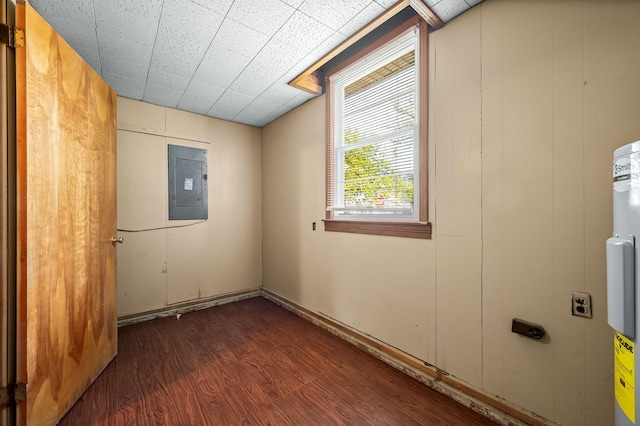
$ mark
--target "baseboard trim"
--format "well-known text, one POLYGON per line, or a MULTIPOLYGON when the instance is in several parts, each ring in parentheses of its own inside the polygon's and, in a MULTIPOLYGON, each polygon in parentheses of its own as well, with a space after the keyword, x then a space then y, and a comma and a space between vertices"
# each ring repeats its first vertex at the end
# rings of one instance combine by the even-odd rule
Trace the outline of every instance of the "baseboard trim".
POLYGON ((172 316, 198 310, 205 309, 211 307, 234 302, 255 297, 260 297, 262 293, 260 287, 251 289, 228 293, 207 298, 199 299, 181 303, 170 305, 164 308, 123 316, 118 318, 118 327, 124 326, 163 317, 172 316))
POLYGON ((396 348, 386 344, 356 330, 351 327, 321 313, 312 311, 270 290, 261 288, 261 296, 307 320, 365 351, 386 363, 456 401, 504 426, 520 426, 524 425, 541 426, 552 426, 556 424, 520 407, 514 405, 501 398, 486 392, 462 381, 396 348))

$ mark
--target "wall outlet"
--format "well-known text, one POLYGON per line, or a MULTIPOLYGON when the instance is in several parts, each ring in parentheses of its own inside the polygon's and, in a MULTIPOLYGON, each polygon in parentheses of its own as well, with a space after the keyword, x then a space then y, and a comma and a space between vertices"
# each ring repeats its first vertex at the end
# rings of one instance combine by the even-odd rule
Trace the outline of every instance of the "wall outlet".
POLYGON ((572 315, 577 316, 588 318, 592 318, 591 296, 587 293, 577 292, 572 292, 572 315))

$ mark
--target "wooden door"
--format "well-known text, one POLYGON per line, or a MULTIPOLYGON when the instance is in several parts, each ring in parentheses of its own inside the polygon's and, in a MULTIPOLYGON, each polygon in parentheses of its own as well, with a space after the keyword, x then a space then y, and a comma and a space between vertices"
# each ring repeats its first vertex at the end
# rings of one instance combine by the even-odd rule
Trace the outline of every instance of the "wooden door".
POLYGON ((60 419, 117 353, 116 277, 116 249, 110 241, 116 234, 116 94, 48 24, 27 4, 19 4, 18 23, 25 29, 26 47, 17 50, 18 58, 18 198, 19 285, 26 296, 26 312, 22 313, 26 326, 25 353, 18 355, 26 359, 27 398, 26 409, 20 421, 29 425, 51 425, 60 419))

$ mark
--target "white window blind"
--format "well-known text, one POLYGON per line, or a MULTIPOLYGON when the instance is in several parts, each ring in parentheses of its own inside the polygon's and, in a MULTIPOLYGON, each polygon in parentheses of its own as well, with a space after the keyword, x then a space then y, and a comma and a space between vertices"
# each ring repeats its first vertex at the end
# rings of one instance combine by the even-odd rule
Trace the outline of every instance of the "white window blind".
POLYGON ((418 87, 417 28, 332 76, 334 103, 334 153, 334 205, 329 206, 336 218, 371 218, 417 219, 418 193, 418 104, 417 99, 418 87))

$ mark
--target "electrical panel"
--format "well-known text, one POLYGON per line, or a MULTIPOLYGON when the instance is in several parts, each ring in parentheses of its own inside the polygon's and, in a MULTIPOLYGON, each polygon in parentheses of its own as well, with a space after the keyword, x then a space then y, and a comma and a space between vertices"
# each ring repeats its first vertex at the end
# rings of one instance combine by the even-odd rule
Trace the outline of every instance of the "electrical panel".
POLYGON ((176 145, 168 145, 169 220, 187 220, 208 219, 208 189, 207 180, 208 176, 207 155, 207 150, 176 145))

